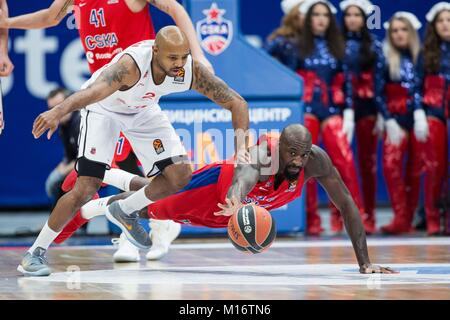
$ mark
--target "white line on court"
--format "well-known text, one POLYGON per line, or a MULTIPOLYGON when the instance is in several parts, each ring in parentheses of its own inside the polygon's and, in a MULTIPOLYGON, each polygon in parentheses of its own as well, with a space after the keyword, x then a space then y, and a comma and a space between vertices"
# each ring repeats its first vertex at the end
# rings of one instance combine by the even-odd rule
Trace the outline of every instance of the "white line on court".
MULTIPOLYGON (((368 239, 367 242, 369 247, 379 247, 402 246, 425 246, 429 245, 440 246, 450 246, 450 237, 445 237, 443 238, 412 238, 390 239, 368 239)), ((300 248, 323 247, 351 247, 352 245, 349 239, 347 240, 342 240, 331 239, 327 240, 315 240, 311 241, 307 240, 289 241, 275 241, 271 248, 300 248)), ((171 245, 171 250, 184 249, 222 249, 233 248, 230 242, 221 242, 219 243, 178 243, 171 245)), ((111 249, 115 247, 109 245, 104 246, 69 246, 53 247, 52 249, 77 250, 82 249, 111 249)))

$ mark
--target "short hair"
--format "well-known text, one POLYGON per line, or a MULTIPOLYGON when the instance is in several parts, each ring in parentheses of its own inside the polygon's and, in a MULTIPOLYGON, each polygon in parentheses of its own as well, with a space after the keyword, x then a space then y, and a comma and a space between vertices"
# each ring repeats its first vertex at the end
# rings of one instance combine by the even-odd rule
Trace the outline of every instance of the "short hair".
POLYGON ((52 98, 61 93, 65 96, 63 97, 66 98, 72 94, 73 93, 69 90, 63 87, 57 87, 49 92, 47 96, 47 100, 52 98))

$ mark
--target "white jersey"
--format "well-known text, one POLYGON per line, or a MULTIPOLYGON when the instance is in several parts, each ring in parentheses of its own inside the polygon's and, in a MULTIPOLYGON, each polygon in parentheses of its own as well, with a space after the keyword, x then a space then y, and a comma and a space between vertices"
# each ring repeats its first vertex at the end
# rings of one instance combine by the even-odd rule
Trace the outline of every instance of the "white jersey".
POLYGON ((192 72, 193 66, 192 58, 189 54, 186 64, 175 77, 166 77, 163 83, 159 85, 154 84, 151 67, 153 40, 144 40, 129 47, 114 57, 111 62, 107 64, 95 72, 89 80, 83 84, 82 89, 85 88, 96 80, 102 72, 112 64, 116 62, 125 54, 131 55, 140 70, 140 79, 133 87, 123 91, 118 90, 110 96, 100 101, 93 105, 86 107, 89 109, 98 105, 111 112, 126 114, 134 114, 158 104, 160 98, 165 95, 190 90, 193 78, 192 72))

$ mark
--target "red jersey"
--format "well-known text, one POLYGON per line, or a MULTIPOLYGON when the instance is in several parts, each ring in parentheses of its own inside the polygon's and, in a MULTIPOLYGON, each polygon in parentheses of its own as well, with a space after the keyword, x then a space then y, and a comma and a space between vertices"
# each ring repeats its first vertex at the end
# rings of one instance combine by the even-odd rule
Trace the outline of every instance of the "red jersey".
MULTIPOLYGON (((191 181, 187 186, 177 193, 161 200, 159 200, 149 206, 148 211, 149 218, 174 220, 180 223, 215 228, 219 228, 226 227, 230 217, 220 216, 215 216, 214 213, 222 210, 216 204, 225 202, 225 198, 232 183, 234 172, 234 165, 220 161, 206 166, 194 172, 191 181)), ((284 180, 279 187, 275 191, 274 186, 275 175, 273 175, 266 181, 257 183, 247 196, 243 203, 252 203, 270 210, 280 207, 300 197, 304 181, 304 171, 301 171, 299 178, 294 184, 284 180)), ((272 144, 273 146, 279 140, 269 136, 268 141, 269 150, 272 144)))
POLYGON ((130 10, 124 0, 74 0, 74 11, 81 41, 84 48, 91 73, 93 73, 106 64, 117 54, 133 44, 143 40, 154 39, 155 33, 149 11, 148 3, 140 12, 135 13, 130 10))

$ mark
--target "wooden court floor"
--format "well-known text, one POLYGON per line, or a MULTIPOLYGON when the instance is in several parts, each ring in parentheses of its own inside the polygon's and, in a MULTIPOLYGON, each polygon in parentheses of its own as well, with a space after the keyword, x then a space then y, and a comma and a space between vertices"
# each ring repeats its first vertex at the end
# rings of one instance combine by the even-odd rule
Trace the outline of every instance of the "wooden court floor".
POLYGON ((278 239, 268 251, 258 255, 247 255, 237 251, 225 240, 199 240, 187 243, 177 240, 166 257, 157 262, 143 261, 136 263, 116 264, 112 262, 113 246, 81 246, 51 247, 48 257, 54 272, 50 277, 40 278, 23 277, 15 270, 26 248, 0 248, 0 299, 171 299, 192 299, 196 300, 225 299, 265 300, 284 299, 310 300, 315 299, 349 300, 358 299, 450 299, 450 238, 368 238, 372 262, 397 268, 401 273, 393 275, 362 275, 358 273, 353 250, 348 239, 332 240, 278 239))

